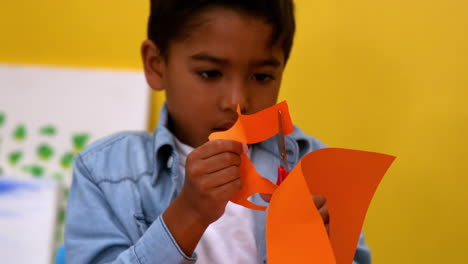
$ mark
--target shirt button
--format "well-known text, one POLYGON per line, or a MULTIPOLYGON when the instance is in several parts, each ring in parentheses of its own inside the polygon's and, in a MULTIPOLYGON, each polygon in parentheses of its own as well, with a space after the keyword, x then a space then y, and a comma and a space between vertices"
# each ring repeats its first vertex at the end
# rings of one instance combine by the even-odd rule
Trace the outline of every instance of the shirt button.
POLYGON ((168 168, 172 168, 173 164, 173 158, 174 157, 170 156, 167 161, 167 166, 168 168))

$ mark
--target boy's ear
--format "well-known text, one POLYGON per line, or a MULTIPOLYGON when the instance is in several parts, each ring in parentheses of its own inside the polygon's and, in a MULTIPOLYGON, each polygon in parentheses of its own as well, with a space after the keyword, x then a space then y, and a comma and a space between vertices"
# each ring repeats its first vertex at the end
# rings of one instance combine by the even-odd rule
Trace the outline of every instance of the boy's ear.
POLYGON ((158 90, 159 91, 164 89, 163 84, 163 70, 165 61, 158 48, 153 41, 149 40, 145 40, 141 46, 141 54, 144 68, 144 72, 146 80, 150 87, 154 90, 158 90))

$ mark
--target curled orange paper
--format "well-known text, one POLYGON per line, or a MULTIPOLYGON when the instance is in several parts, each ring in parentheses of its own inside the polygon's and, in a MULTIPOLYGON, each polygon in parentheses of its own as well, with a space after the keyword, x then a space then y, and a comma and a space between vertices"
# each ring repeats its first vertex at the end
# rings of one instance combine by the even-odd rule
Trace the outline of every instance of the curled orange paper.
MULTIPOLYGON (((292 133, 294 129, 291 120, 287 103, 284 101, 271 107, 261 111, 253 115, 242 115, 240 111, 239 106, 237 111, 239 116, 235 124, 227 131, 213 133, 209 136, 209 140, 222 139, 226 139, 238 141, 247 144, 255 144, 271 137, 277 134, 279 130, 278 117, 278 111, 282 111, 283 115, 283 129, 285 135, 292 133)), ((266 207, 254 204, 247 199, 256 193, 272 194, 277 187, 274 183, 263 177, 258 173, 249 158, 245 154, 241 155, 242 160, 240 168, 241 172, 241 178, 243 182, 243 188, 230 201, 244 206, 251 209, 260 210, 265 210, 266 207)))
POLYGON ((366 213, 377 186, 396 157, 383 154, 355 150, 334 148, 324 148, 312 152, 304 156, 286 179, 273 194, 270 203, 267 218, 267 255, 270 263, 303 263, 306 259, 311 263, 352 263, 366 213), (320 195, 326 196, 330 220, 329 225, 330 233, 328 237, 321 218, 311 199, 311 195, 320 195))
POLYGON ((283 115, 283 129, 285 135, 292 133, 294 129, 291 120, 287 103, 284 101, 269 108, 263 110, 252 115, 242 115, 238 106, 238 119, 234 125, 229 130, 225 131, 212 133, 209 137, 209 140, 222 139, 226 139, 238 141, 247 144, 254 144, 265 140, 277 134, 279 130, 278 117, 278 111, 282 111, 283 115))

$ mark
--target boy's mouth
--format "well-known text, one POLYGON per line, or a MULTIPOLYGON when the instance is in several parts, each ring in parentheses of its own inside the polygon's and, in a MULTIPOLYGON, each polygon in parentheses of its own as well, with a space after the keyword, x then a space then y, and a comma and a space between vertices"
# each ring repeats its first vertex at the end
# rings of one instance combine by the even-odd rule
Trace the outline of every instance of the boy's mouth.
POLYGON ((225 131, 231 128, 235 123, 235 121, 230 121, 226 122, 219 126, 212 129, 213 132, 216 132, 225 131))

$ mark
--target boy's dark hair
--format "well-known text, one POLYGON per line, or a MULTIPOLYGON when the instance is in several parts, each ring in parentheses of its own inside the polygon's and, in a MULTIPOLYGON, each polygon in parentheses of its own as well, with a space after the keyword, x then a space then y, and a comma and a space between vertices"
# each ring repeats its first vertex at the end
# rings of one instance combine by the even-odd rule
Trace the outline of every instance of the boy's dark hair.
POLYGON ((172 41, 185 37, 189 32, 193 25, 190 24, 194 18, 207 9, 215 7, 222 7, 236 10, 240 12, 260 18, 272 26, 273 30, 271 44, 280 43, 284 52, 285 62, 288 60, 292 45, 295 31, 294 7, 293 0, 151 0, 150 15, 148 23, 148 28, 147 37, 157 45, 163 57, 167 58, 169 46, 172 41))

